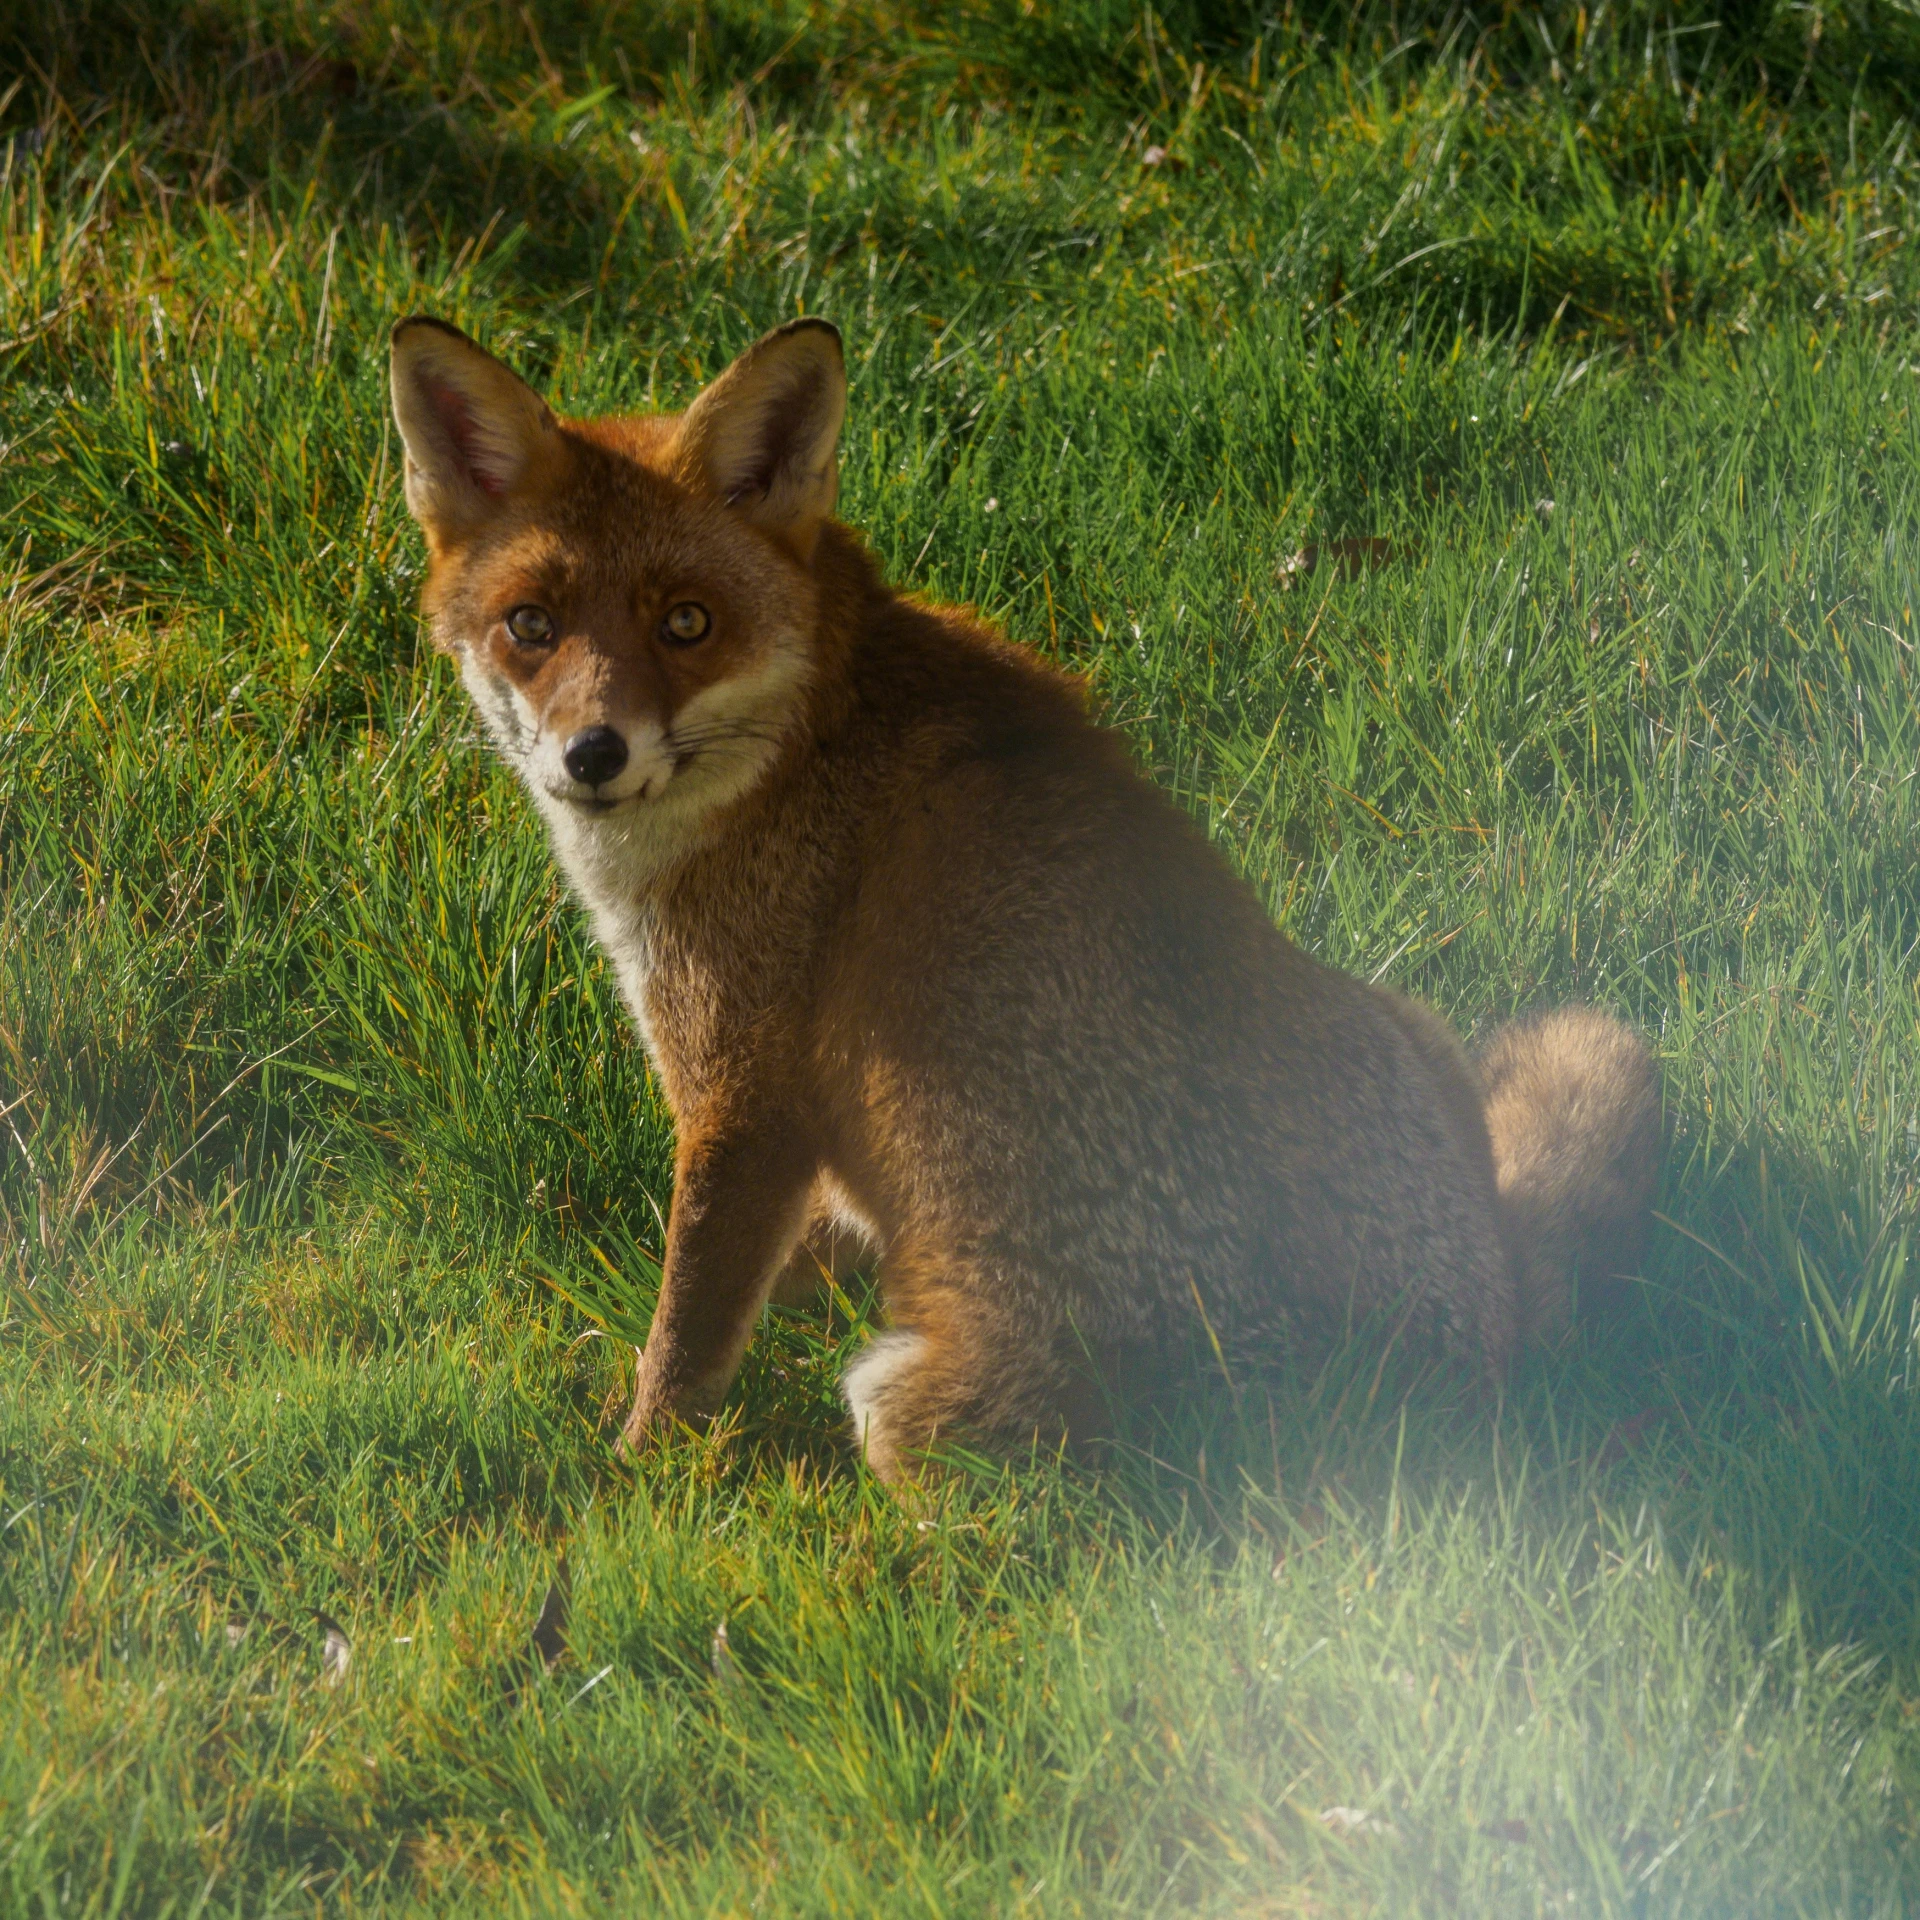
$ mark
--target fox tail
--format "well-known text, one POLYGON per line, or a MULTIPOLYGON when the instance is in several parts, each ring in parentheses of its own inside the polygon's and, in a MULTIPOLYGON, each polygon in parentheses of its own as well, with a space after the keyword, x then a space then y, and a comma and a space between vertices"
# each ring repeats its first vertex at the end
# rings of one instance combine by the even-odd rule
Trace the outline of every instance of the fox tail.
POLYGON ((1478 1059, 1503 1224, 1513 1263, 1523 1339, 1550 1339, 1566 1325, 1575 1304, 1604 1309, 1623 1292, 1623 1276, 1634 1272, 1644 1251, 1661 1164, 1663 1130, 1658 1072, 1646 1045, 1621 1022, 1593 1008, 1572 1006, 1510 1022, 1495 1031, 1478 1059))

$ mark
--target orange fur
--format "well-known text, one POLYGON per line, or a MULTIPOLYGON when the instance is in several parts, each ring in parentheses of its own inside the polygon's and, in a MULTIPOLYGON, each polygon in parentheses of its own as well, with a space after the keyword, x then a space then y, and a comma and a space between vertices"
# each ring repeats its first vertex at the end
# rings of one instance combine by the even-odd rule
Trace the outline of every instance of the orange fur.
POLYGON ((1477 1070, 1434 1014, 1321 965, 1282 937, 1220 855, 1085 714, 1082 687, 961 612, 900 597, 831 512, 844 385, 837 334, 800 321, 751 348, 681 416, 561 422, 500 365, 448 327, 415 319, 395 329, 394 382, 411 504, 430 541, 429 618, 552 829, 557 853, 615 965, 677 1121, 676 1179, 661 1297, 640 1366, 627 1442, 718 1401, 771 1292, 790 1298, 856 1241, 876 1261, 890 1329, 848 1373, 847 1396, 869 1462, 898 1477, 941 1435, 999 1445, 1101 1432, 1115 1397, 1376 1312, 1489 1370, 1559 1319, 1572 1267, 1632 1257, 1644 1221, 1659 1129, 1645 1050, 1604 1015, 1579 1013, 1585 1091, 1570 1099, 1554 1044, 1495 1042, 1493 1134, 1477 1070), (1603 1134, 1620 1177, 1590 1192, 1579 1147, 1603 1134), (1527 1144, 1530 1114, 1558 1127, 1553 1145, 1527 1144))

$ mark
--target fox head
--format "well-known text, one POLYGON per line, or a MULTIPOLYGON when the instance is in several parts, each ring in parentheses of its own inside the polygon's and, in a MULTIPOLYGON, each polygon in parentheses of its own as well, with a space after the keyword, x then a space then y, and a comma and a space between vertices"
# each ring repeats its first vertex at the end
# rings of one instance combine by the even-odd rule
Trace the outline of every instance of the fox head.
POLYGON ((392 330, 392 401, 405 452, 405 500, 426 534, 431 566, 423 603, 436 644, 454 656, 490 733, 560 834, 640 843, 671 825, 675 837, 753 785, 801 719, 818 664, 819 596, 811 562, 837 493, 836 447, 847 394, 839 333, 821 320, 796 320, 753 345, 679 414, 569 421, 559 417, 518 377, 452 326, 412 316, 392 330))

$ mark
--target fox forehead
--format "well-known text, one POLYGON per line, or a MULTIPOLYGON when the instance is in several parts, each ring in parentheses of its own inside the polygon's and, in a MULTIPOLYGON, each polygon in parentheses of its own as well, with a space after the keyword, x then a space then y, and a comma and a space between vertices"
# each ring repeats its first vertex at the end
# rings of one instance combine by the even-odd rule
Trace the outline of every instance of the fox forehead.
POLYGON ((767 602, 804 594, 804 576, 785 565, 719 504, 685 485, 671 469, 672 435, 677 415, 561 421, 561 455, 544 479, 482 536, 436 556, 428 593, 432 611, 458 626, 495 617, 517 596, 543 596, 564 603, 626 604, 661 591, 725 581, 741 600, 767 602))

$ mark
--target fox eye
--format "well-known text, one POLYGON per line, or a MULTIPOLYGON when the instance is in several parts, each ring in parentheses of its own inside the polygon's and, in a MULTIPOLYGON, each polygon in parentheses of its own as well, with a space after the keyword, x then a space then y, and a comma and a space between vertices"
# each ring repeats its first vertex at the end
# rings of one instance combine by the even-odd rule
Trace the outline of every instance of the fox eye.
POLYGON ((539 606, 531 604, 523 604, 512 609, 507 616, 506 622, 510 635, 519 643, 529 646, 546 646, 553 640, 553 623, 547 611, 539 606))
POLYGON ((697 603, 683 602, 675 605, 668 612, 662 624, 663 637, 670 643, 679 646, 691 645, 705 637, 710 630, 711 619, 707 609, 697 603))

